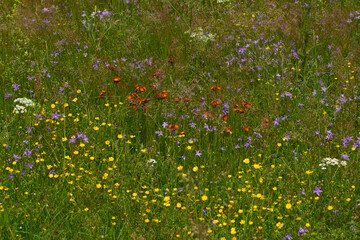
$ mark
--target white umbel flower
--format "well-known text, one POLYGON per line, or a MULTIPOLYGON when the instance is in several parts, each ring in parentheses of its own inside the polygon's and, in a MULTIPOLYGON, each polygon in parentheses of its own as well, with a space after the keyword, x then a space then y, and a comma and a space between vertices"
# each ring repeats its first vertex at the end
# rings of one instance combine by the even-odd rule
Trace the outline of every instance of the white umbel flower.
POLYGON ((26 107, 34 107, 35 105, 35 104, 31 99, 23 98, 18 98, 13 101, 16 103, 20 103, 18 104, 17 104, 13 110, 13 112, 17 114, 22 113, 28 112, 27 111, 26 107))
POLYGON ((329 165, 334 166, 340 165, 342 166, 346 166, 347 164, 347 162, 345 161, 341 161, 335 158, 324 158, 320 164, 318 165, 322 168, 321 169, 325 170, 329 165))

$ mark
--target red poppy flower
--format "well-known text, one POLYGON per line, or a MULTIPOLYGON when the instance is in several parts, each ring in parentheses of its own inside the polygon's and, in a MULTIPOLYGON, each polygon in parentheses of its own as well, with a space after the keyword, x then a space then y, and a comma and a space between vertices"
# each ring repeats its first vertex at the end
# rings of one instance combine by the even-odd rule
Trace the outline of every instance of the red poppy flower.
POLYGON ((99 96, 99 100, 100 99, 106 94, 108 93, 106 91, 102 91, 99 96))
POLYGON ((241 128, 245 131, 249 131, 251 127, 249 126, 245 126, 241 128))
POLYGON ((246 101, 242 102, 243 108, 248 109, 246 108, 250 108, 251 104, 251 103, 245 100, 246 101))
POLYGON ((146 87, 145 87, 141 85, 136 84, 135 87, 135 91, 139 92, 143 92, 147 90, 146 87))
POLYGON ((172 57, 168 56, 167 59, 168 57, 168 63, 171 65, 173 65, 174 61, 172 57))
POLYGON ((246 111, 240 108, 236 108, 232 110, 235 112, 238 112, 243 113, 246 111))
POLYGON ((159 99, 163 99, 167 97, 168 93, 166 90, 162 90, 162 92, 157 94, 156 98, 159 99))
POLYGON ((139 102, 141 104, 149 102, 151 100, 148 98, 143 98, 145 99, 140 99, 139 102))
POLYGON ((162 75, 160 71, 157 71, 153 72, 153 77, 157 77, 162 75))
POLYGON ((214 100, 210 102, 211 105, 215 107, 215 106, 220 104, 222 102, 219 100, 214 100))
POLYGON ((230 127, 224 127, 225 132, 230 133, 231 132, 230 127))
POLYGON ((213 86, 209 89, 213 91, 217 91, 221 90, 221 87, 220 87, 216 85, 213 86))
POLYGON ((184 130, 180 132, 180 135, 182 135, 186 133, 188 133, 188 131, 184 130))
POLYGON ((179 127, 179 125, 177 124, 170 124, 169 127, 171 129, 174 131, 178 129, 179 127))
POLYGON ((116 69, 115 66, 111 65, 108 65, 107 67, 108 69, 113 71, 114 70, 116 69))
POLYGON ((119 77, 116 76, 112 78, 114 82, 119 82, 123 79, 120 77, 119 77))

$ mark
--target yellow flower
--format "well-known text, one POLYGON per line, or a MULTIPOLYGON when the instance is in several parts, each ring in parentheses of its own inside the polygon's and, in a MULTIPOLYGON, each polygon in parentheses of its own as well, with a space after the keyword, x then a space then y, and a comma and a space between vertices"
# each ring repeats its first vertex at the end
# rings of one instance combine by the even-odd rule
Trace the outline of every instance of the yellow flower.
POLYGON ((231 234, 234 235, 236 234, 236 228, 231 228, 231 234))
POLYGON ((328 206, 327 209, 329 210, 333 210, 333 206, 328 206))
POLYGON ((96 131, 100 130, 99 129, 99 127, 96 127, 96 126, 92 128, 96 131))
POLYGON ((103 186, 101 184, 97 184, 96 186, 97 188, 101 188, 103 186))
POLYGON ((246 164, 249 164, 250 160, 247 158, 242 161, 246 164))
POLYGON ((208 200, 208 197, 205 195, 204 195, 200 198, 204 201, 208 200))
POLYGON ((275 225, 280 229, 284 226, 283 223, 279 222, 275 225))
POLYGON ((194 168, 193 166, 193 171, 196 172, 198 171, 198 167, 196 165, 194 168))
POLYGON ((123 136, 124 135, 120 134, 117 136, 119 139, 123 138, 123 136))
POLYGON ((286 209, 291 209, 292 207, 293 206, 289 203, 287 204, 286 205, 286 209))
POLYGON ((256 169, 260 169, 261 167, 261 165, 259 164, 255 164, 252 166, 256 169))
POLYGON ((277 143, 277 146, 280 147, 283 145, 281 143, 277 143))

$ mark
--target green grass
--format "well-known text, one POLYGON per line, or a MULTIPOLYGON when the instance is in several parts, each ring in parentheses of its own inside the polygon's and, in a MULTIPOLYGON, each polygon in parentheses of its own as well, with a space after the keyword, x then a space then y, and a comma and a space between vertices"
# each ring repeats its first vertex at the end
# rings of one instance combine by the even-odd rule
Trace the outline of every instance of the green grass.
POLYGON ((352 1, 329 2, 324 1, 298 2, 277 1, 276 5, 265 1, 228 1, 220 3, 214 0, 190 1, 53 1, 6 1, 0 4, 0 85, 0 180, 0 239, 287 239, 326 239, 359 239, 360 186, 359 181, 360 116, 359 73, 359 15, 355 12, 359 5, 352 1), (16 102, 18 98, 32 99, 34 106, 16 102), (334 159, 332 165, 322 166, 325 157, 334 159), (114 77, 121 77, 119 82, 112 81, 114 77), (313 192, 320 187, 321 192, 313 192))

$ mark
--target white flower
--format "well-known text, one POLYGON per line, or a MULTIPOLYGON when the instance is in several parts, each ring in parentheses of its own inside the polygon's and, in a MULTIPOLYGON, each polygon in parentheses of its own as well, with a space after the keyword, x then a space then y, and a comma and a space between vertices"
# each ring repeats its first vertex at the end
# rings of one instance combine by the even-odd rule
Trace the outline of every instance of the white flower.
POLYGON ((322 168, 320 169, 326 169, 326 166, 330 165, 335 166, 341 164, 342 166, 346 166, 346 161, 341 161, 341 163, 338 159, 334 158, 324 158, 320 164, 318 165, 322 168))
POLYGON ((22 104, 20 105, 17 104, 13 110, 16 114, 27 112, 26 106, 27 107, 34 107, 35 105, 35 104, 31 99, 23 98, 18 98, 13 101, 16 103, 22 104))
POLYGON ((184 32, 190 34, 190 37, 198 41, 205 42, 205 43, 209 41, 209 40, 212 41, 214 40, 216 35, 211 33, 205 34, 202 28, 203 27, 198 27, 198 28, 191 32, 190 31, 184 32))
POLYGON ((157 163, 158 162, 154 159, 151 159, 147 161, 147 164, 149 164, 153 167, 155 165, 152 165, 157 163))

